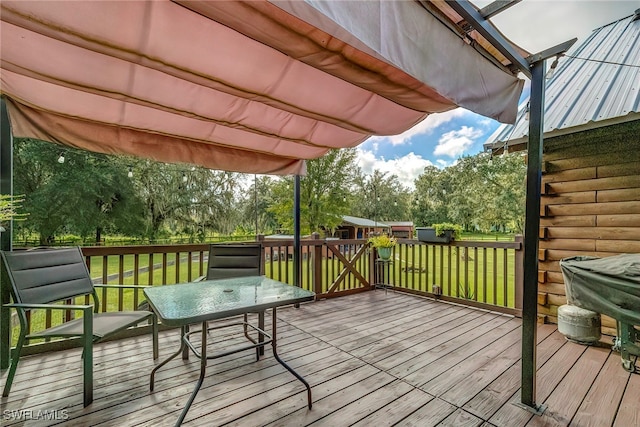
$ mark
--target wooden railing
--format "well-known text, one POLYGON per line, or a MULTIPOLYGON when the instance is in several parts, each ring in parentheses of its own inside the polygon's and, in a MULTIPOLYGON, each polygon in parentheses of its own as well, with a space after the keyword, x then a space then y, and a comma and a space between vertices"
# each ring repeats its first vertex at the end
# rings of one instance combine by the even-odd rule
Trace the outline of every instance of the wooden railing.
MULTIPOLYGON (((453 242, 449 245, 428 244, 414 240, 400 239, 384 272, 376 271, 376 253, 364 239, 336 240, 314 238, 301 240, 300 286, 315 292, 318 298, 326 298, 372 290, 378 282, 392 284, 395 290, 417 294, 513 314, 520 315, 522 280, 522 239, 519 235, 514 242, 465 241, 453 242)), ((206 269, 209 244, 106 247, 82 247, 92 277, 96 283, 156 286, 160 285, 189 282, 203 275, 206 269)), ((293 240, 261 240, 264 250, 264 275, 294 285, 293 262, 293 240)), ((141 290, 119 289, 99 289, 100 311, 118 311, 135 310, 144 298, 141 290)), ((73 317, 71 311, 56 318, 48 311, 31 315, 29 325, 34 331, 67 321, 73 317)), ((89 301, 69 301, 68 303, 89 303, 89 301)))
POLYGON ((522 274, 523 254, 523 237, 517 235, 514 242, 465 241, 453 242, 447 245, 426 244, 412 240, 400 240, 398 245, 393 250, 391 261, 385 268, 391 271, 377 271, 382 277, 375 279, 379 283, 390 283, 396 289, 488 309, 500 311, 521 316, 523 278, 522 274))
MULTIPOLYGON (((366 240, 358 239, 344 240, 328 240, 316 238, 301 240, 301 263, 300 286, 304 288, 315 292, 318 298, 332 297, 371 289, 370 265, 370 253, 366 240)), ((265 275, 284 282, 293 285, 293 240, 262 240, 265 256, 265 275)))

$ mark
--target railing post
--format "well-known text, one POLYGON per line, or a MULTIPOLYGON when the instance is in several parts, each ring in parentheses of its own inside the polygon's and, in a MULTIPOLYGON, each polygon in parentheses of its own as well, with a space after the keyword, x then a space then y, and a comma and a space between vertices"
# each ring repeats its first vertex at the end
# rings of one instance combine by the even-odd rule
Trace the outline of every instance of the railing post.
POLYGON ((521 311, 523 304, 524 272, 524 245, 523 247, 524 240, 523 235, 520 234, 515 236, 515 242, 519 244, 519 247, 515 249, 514 276, 515 298, 515 308, 521 311))
MULTIPOLYGON (((311 285, 314 292, 318 295, 322 294, 322 253, 323 245, 315 243, 313 247, 312 256, 313 254, 312 265, 313 276, 312 279, 312 283, 311 285)), ((319 238, 319 233, 315 232, 312 235, 312 240, 317 241, 319 238)))

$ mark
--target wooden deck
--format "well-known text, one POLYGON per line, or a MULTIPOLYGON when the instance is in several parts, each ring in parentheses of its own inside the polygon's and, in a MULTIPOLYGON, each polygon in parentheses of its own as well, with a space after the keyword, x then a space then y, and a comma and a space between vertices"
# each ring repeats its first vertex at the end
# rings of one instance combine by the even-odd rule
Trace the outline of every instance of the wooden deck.
MULTIPOLYGON (((619 355, 603 347, 587 347, 566 341, 551 324, 539 327, 537 401, 549 406, 541 417, 513 405, 519 401, 521 320, 509 316, 398 293, 379 290, 279 310, 278 354, 312 384, 313 410, 307 410, 304 386, 276 362, 270 351, 257 363, 253 352, 245 352, 210 361, 206 379, 185 421, 186 425, 290 426, 315 425, 338 426, 529 426, 554 425, 640 427, 640 375, 627 373, 621 366, 619 355)), ((173 426, 195 383, 199 367, 198 359, 175 359, 159 371, 154 392, 149 392, 148 376, 153 366, 150 338, 144 337, 99 344, 95 352, 95 400, 88 408, 82 408, 80 350, 73 350, 26 357, 21 361, 10 398, 2 398, 2 425, 135 426, 173 426), (41 419, 24 422, 24 417, 41 419)), ((178 347, 178 330, 162 332, 160 361, 178 347)), ((213 350, 240 342, 241 335, 217 337, 222 341, 209 347, 213 350)))

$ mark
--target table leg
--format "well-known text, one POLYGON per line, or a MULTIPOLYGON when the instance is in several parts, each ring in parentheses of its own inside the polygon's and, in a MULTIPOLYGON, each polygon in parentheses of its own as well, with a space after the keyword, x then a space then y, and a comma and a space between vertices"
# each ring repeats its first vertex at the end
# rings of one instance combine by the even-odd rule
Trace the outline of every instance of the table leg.
POLYGON ((280 358, 277 353, 276 346, 276 327, 277 323, 276 312, 276 307, 273 307, 272 312, 272 341, 271 341, 274 358, 291 373, 299 380, 304 384, 307 390, 308 404, 308 408, 311 409, 312 407, 312 401, 311 390, 309 384, 297 373, 283 361, 280 358))
POLYGON ((188 330, 188 326, 186 326, 181 328, 180 347, 177 351, 155 367, 152 371, 150 377, 150 391, 154 391, 154 379, 156 371, 163 366, 176 357, 185 350, 188 352, 188 349, 184 342, 184 336, 188 330))
POLYGON ((201 387, 205 375, 207 362, 207 337, 208 333, 207 326, 207 322, 203 322, 202 327, 202 332, 201 345, 202 345, 200 357, 201 357, 201 365, 199 378, 193 391, 185 407, 181 413, 179 418, 174 426, 180 426, 184 420, 198 392, 201 387))
MULTIPOLYGON (((183 351, 182 358, 184 360, 188 360, 189 358, 189 350, 186 345, 182 347, 182 353, 183 351)), ((189 331, 189 325, 184 325, 186 326, 182 327, 182 335, 184 338, 189 331)))

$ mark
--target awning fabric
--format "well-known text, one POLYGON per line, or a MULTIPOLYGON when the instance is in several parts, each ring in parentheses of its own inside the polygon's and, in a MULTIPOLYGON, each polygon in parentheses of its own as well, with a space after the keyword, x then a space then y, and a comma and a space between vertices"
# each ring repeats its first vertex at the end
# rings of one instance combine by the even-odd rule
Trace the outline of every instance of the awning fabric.
POLYGON ((332 148, 354 147, 372 135, 398 135, 434 112, 442 112, 460 106, 504 122, 514 122, 523 81, 487 59, 415 1, 174 1, 1 1, 1 93, 6 97, 14 136, 33 137, 96 152, 127 154, 168 162, 195 164, 214 169, 253 173, 304 174, 304 160, 319 157, 332 148))

